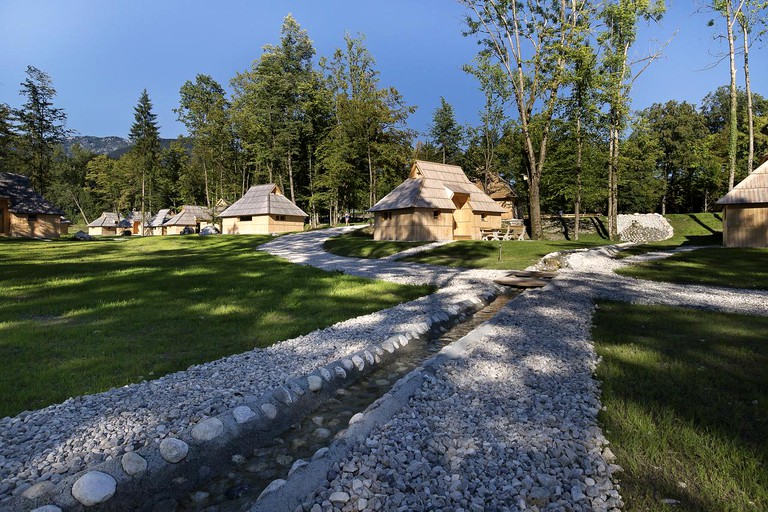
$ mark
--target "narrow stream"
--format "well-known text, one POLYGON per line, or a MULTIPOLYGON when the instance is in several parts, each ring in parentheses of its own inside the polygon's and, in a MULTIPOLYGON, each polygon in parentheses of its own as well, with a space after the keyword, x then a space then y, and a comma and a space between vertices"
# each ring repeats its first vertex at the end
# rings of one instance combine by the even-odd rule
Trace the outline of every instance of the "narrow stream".
POLYGON ((236 456, 229 471, 213 479, 208 486, 179 500, 179 510, 238 512, 248 510, 266 486, 275 479, 285 478, 294 462, 299 459, 309 460, 317 450, 331 444, 334 436, 347 427, 350 419, 354 414, 364 411, 368 406, 391 389, 395 382, 420 365, 447 345, 463 337, 480 324, 494 316, 517 292, 499 295, 493 302, 462 323, 457 324, 444 333, 430 338, 413 340, 397 352, 397 357, 393 362, 381 366, 349 387, 337 390, 335 397, 329 399, 308 416, 278 437, 270 445, 254 450, 253 454, 241 458, 236 456))

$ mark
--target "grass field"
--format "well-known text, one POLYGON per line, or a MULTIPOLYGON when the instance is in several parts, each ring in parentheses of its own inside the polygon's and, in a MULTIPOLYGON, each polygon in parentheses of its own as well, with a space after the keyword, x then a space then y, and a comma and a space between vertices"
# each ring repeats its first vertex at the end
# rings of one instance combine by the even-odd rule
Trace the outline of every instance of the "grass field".
POLYGON ((768 387, 768 344, 764 335, 768 330, 768 318, 698 311, 680 308, 641 306, 617 303, 601 302, 594 317, 593 334, 598 354, 604 358, 597 369, 597 378, 602 382, 604 411, 599 416, 619 464, 626 470, 619 477, 626 511, 688 510, 693 511, 748 511, 768 510, 768 387), (662 504, 663 499, 679 500, 676 506, 662 504))
POLYGON ((551 252, 606 245, 609 241, 595 234, 582 234, 579 241, 567 241, 563 240, 549 241, 459 241, 407 257, 403 261, 459 267, 497 269, 523 269, 538 262, 542 257, 551 252))
POLYGON ((618 269, 619 274, 648 280, 740 288, 768 290, 768 249, 744 248, 705 248, 689 252, 678 253, 667 258, 645 262, 618 269))
POLYGON ((429 287, 410 287, 363 279, 292 264, 253 249, 271 238, 264 236, 200 237, 130 237, 90 242, 59 241, 47 242, 12 239, 0 241, 0 357, 5 362, 0 377, 0 416, 15 414, 23 410, 39 408, 75 396, 152 378, 224 356, 275 343, 348 318, 376 311, 430 293, 429 287))
POLYGON ((362 258, 383 258, 410 248, 426 244, 427 242, 412 242, 378 241, 373 241, 373 228, 369 226, 328 239, 323 246, 326 251, 340 256, 362 258))

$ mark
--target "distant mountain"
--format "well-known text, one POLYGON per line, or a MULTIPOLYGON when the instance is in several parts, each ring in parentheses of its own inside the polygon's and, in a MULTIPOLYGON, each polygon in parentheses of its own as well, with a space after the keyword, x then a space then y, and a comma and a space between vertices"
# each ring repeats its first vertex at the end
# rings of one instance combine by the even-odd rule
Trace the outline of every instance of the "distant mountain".
MULTIPOLYGON (((114 136, 101 137, 91 136, 70 136, 65 139, 64 146, 66 153, 71 155, 71 149, 75 144, 79 144, 82 148, 96 154, 102 154, 107 155, 112 158, 118 158, 128 151, 131 146, 130 141, 126 138, 114 136)), ((161 137, 160 142, 162 148, 167 148, 174 139, 162 139, 161 137)))

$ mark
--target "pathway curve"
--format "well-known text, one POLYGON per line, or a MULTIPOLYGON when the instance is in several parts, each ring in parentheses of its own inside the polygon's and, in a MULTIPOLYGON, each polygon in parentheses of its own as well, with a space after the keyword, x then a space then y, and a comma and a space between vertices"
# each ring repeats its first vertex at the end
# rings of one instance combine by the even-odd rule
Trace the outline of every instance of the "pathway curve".
MULTIPOLYGON (((662 252, 620 260, 612 259, 617 249, 608 247, 568 255, 568 267, 544 289, 529 291, 509 303, 497 316, 467 337, 466 350, 429 374, 405 407, 363 439, 353 442, 348 455, 337 463, 301 507, 304 511, 349 510, 522 510, 617 510, 624 505, 611 475, 620 470, 598 426, 599 389, 592 376, 597 360, 590 333, 595 298, 692 307, 768 315, 768 293, 642 281, 614 274, 614 269, 634 262, 668 256, 662 252)), ((419 266, 393 267, 389 262, 365 261, 362 271, 368 276, 386 279, 402 273, 439 281, 448 272, 453 282, 462 274, 458 271, 419 266)), ((278 240, 269 250, 287 242, 295 252, 305 244, 311 252, 291 255, 292 260, 359 272, 351 261, 318 254, 316 242, 297 240, 278 240)))

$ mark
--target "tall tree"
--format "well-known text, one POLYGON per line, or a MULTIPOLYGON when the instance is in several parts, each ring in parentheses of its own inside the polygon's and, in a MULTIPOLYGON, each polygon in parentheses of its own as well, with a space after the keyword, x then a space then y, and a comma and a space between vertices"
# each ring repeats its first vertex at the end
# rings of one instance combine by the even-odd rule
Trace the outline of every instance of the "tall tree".
POLYGON ((747 174, 751 173, 754 169, 755 137, 755 128, 749 65, 749 51, 753 36, 759 37, 763 35, 767 26, 766 17, 768 13, 768 3, 764 0, 747 0, 736 18, 742 31, 743 49, 743 64, 745 85, 747 101, 748 145, 747 174))
POLYGON ((326 140, 319 148, 320 159, 326 170, 323 187, 328 188, 332 220, 338 215, 338 202, 342 201, 346 207, 358 206, 355 190, 367 188, 367 198, 359 202, 369 208, 377 201, 380 177, 390 176, 393 169, 399 170, 406 166, 406 162, 410 157, 410 146, 411 133, 403 128, 405 121, 415 108, 406 105, 400 93, 394 87, 380 88, 378 74, 373 57, 365 46, 363 35, 353 39, 348 33, 345 37, 345 48, 336 50, 331 61, 321 61, 332 97, 334 122, 326 140))
POLYGON ((15 158, 16 134, 13 125, 13 111, 10 106, 4 103, 0 103, 0 172, 5 171, 11 172, 13 168, 12 160, 15 158))
MULTIPOLYGON (((228 171, 233 173, 234 143, 229 112, 229 106, 223 87, 210 76, 198 74, 194 83, 187 80, 180 89, 180 107, 174 110, 177 114, 179 120, 185 124, 192 139, 192 151, 203 170, 206 206, 210 207, 220 198, 237 194, 226 194, 225 189, 229 190, 227 177, 228 171), (216 180, 212 180, 210 173, 214 173, 216 180)), ((240 194, 244 191, 237 190, 240 194)))
MULTIPOLYGON (((138 164, 140 175, 142 234, 144 233, 144 225, 146 217, 147 184, 152 191, 153 180, 158 167, 160 152, 159 127, 156 120, 156 115, 152 111, 152 104, 145 88, 141 93, 138 103, 134 108, 134 122, 130 128, 129 138, 133 145, 131 152, 138 164)), ((150 211, 152 205, 150 200, 150 211)))
POLYGON ((507 74, 522 134, 523 151, 526 157, 526 171, 532 238, 542 238, 542 233, 539 188, 547 154, 549 135, 560 92, 565 83, 568 45, 572 44, 575 34, 583 26, 576 23, 572 11, 584 9, 584 4, 575 1, 559 0, 459 0, 470 12, 465 21, 468 28, 466 34, 479 36, 486 52, 492 53, 507 74))
POLYGON ((446 101, 444 97, 440 97, 440 106, 436 108, 433 114, 433 119, 430 128, 430 136, 442 155, 442 163, 456 163, 457 158, 461 152, 462 130, 455 118, 453 107, 446 101))
POLYGON ((270 182, 278 181, 284 190, 288 190, 292 201, 296 199, 295 177, 297 156, 302 153, 303 134, 307 127, 307 119, 304 107, 308 91, 314 90, 311 84, 316 78, 312 68, 312 61, 315 51, 307 32, 301 28, 297 21, 289 14, 283 21, 280 45, 266 45, 262 56, 253 63, 251 70, 236 75, 231 82, 234 89, 233 115, 244 149, 248 152, 250 163, 258 169, 264 169, 270 182), (283 182, 287 177, 288 187, 283 182))
POLYGON ((631 61, 629 51, 637 39, 637 25, 640 20, 659 20, 665 11, 664 0, 612 0, 604 4, 602 15, 605 25, 604 32, 597 37, 602 48, 603 68, 605 79, 605 95, 608 108, 609 142, 608 171, 608 210, 609 238, 614 241, 617 237, 619 162, 621 135, 625 128, 629 111, 630 93, 634 80, 661 54, 661 48, 637 61, 631 61), (642 63, 640 71, 633 73, 633 65, 642 63))
POLYGON ((26 71, 27 77, 21 84, 20 94, 26 97, 26 101, 16 113, 16 117, 18 121, 19 144, 23 161, 32 180, 33 186, 43 195, 48 184, 48 174, 50 170, 54 148, 62 142, 67 134, 66 126, 66 115, 63 109, 54 107, 53 103, 56 93, 49 75, 33 66, 28 66, 26 71))

